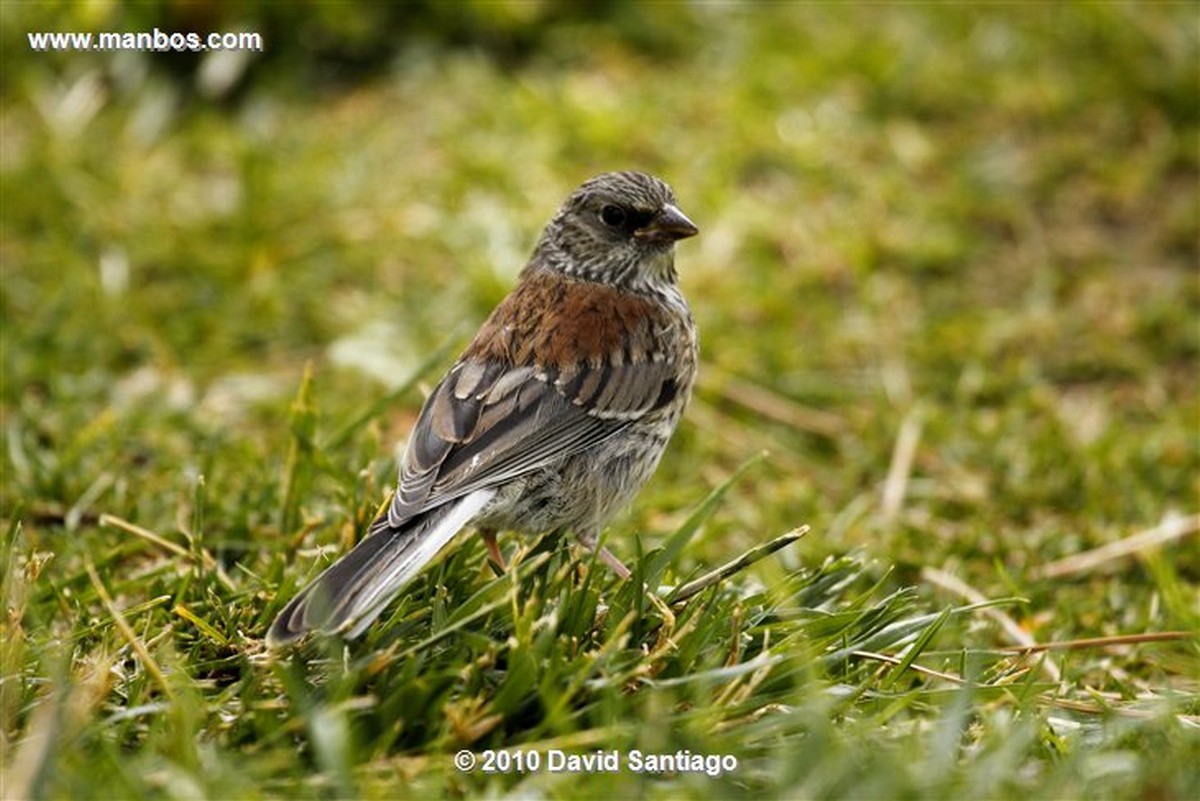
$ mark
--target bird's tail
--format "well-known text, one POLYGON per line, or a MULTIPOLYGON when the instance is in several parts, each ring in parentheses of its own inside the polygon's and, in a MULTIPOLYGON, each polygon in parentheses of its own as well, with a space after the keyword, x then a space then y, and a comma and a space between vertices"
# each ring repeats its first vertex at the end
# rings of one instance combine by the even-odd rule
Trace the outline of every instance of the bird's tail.
POLYGON ((385 515, 372 527, 373 531, 348 553, 329 567, 289 602, 275 619, 267 635, 267 643, 271 648, 285 645, 314 630, 356 638, 367 628, 399 592, 486 504, 494 494, 494 490, 480 490, 415 516, 398 528, 387 525, 385 515))

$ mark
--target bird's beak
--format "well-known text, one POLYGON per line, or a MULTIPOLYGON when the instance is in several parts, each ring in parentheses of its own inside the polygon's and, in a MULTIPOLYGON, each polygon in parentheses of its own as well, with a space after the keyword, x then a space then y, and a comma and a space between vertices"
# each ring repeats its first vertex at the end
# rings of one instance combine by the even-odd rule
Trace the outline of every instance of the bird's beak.
POLYGON ((636 230, 634 234, 637 238, 657 242, 672 242, 696 235, 699 231, 698 227, 674 205, 666 204, 648 224, 636 230))

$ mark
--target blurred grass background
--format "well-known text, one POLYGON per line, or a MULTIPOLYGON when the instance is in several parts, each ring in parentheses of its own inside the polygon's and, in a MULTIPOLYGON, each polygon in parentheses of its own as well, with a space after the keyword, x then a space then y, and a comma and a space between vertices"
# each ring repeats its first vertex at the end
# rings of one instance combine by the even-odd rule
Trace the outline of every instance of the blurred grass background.
MULTIPOLYGON (((411 4, 3 4, 0 145, 4 573, 3 766, 35 795, 138 797, 519 792, 913 797, 1031 793, 1039 797, 1196 798, 1200 528, 1199 24, 1195 4, 1014 6, 436 2, 411 4), (810 536, 745 572, 715 603, 735 630, 742 610, 774 610, 741 632, 698 626, 679 636, 681 672, 690 636, 731 649, 812 610, 859 609, 876 582, 881 616, 933 613, 976 598, 1021 598, 994 615, 960 614, 928 630, 941 652, 926 666, 970 677, 968 653, 997 690, 1004 646, 1161 632, 1192 632, 1165 642, 1070 649, 1022 676, 1048 682, 1013 692, 950 693, 929 675, 882 676, 882 662, 831 675, 787 656, 822 652, 814 629, 775 653, 786 660, 745 691, 736 727, 719 709, 726 695, 654 693, 621 681, 592 698, 595 665, 552 668, 555 652, 511 609, 427 643, 454 615, 455 586, 489 591, 475 539, 413 593, 433 605, 393 632, 304 665, 269 664, 259 655, 266 622, 295 587, 356 535, 395 476, 395 452, 422 401, 413 376, 432 382, 514 280, 540 228, 574 185, 598 171, 638 168, 668 179, 702 235, 679 246, 681 280, 702 331, 702 386, 653 483, 607 536, 622 557, 662 546, 712 490, 763 449, 670 564, 676 581, 806 523, 810 536), (665 744, 681 747, 719 720, 726 749, 779 709, 793 722, 776 745, 742 748, 745 770, 726 782, 593 776, 577 787, 530 777, 455 774, 449 753, 581 735, 577 750, 630 744, 628 729, 664 720, 665 744), (262 32, 264 53, 32 53, 27 32, 155 29, 262 32), (526 667, 544 686, 500 690, 472 670, 526 667), (605 722, 556 717, 554 679, 574 688, 561 702, 605 722), (131 534, 112 517, 154 532, 179 551, 131 534), (854 696, 849 707, 824 707, 831 687, 854 696), (354 731, 324 752, 316 731, 354 731), (307 698, 308 681, 328 689, 327 703, 307 698)), ((574 590, 564 562, 529 618, 555 612, 574 590)), ((597 614, 605 658, 655 631, 616 632, 597 614)), ((593 602, 636 604, 605 576, 593 602)), ((578 632, 592 631, 585 604, 567 616, 578 632)))

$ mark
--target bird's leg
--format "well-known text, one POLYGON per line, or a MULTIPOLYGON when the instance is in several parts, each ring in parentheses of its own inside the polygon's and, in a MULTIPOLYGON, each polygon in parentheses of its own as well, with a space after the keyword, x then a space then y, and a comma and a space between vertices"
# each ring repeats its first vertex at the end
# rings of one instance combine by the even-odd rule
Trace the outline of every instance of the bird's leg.
POLYGON ((615 573, 623 580, 629 579, 631 575, 631 571, 614 555, 604 547, 600 547, 598 553, 599 558, 615 573))
POLYGON ((489 556, 491 562, 498 569, 498 573, 502 573, 507 570, 507 566, 503 556, 499 549, 495 529, 481 529, 480 532, 484 540, 489 556))
POLYGON ((596 554, 602 562, 624 581, 630 578, 631 572, 619 559, 604 547, 599 547, 597 535, 589 533, 578 535, 583 545, 596 554))

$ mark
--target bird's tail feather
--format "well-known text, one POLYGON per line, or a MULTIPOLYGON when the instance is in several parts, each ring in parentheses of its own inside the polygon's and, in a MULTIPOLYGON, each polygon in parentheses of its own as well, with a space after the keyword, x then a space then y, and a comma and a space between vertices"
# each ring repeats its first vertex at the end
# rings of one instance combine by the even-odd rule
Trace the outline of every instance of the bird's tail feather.
POLYGON ((275 619, 266 637, 270 647, 285 645, 314 630, 356 638, 367 628, 399 592, 492 498, 494 490, 480 490, 414 517, 397 529, 384 525, 363 539, 356 547, 329 567, 290 601, 275 619))

